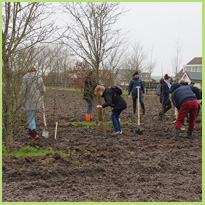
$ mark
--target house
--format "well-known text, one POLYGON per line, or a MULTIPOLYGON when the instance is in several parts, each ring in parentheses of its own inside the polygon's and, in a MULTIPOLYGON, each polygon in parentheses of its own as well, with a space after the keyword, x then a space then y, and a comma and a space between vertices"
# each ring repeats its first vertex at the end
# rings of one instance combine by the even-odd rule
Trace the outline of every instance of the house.
POLYGON ((183 79, 190 84, 191 83, 195 84, 193 85, 195 86, 201 89, 202 89, 202 73, 198 72, 188 72, 186 70, 181 79, 183 79))
POLYGON ((202 71, 202 57, 195 57, 195 58, 190 61, 190 62, 183 66, 183 71, 186 72, 184 71, 191 72, 197 72, 201 73, 202 71))
POLYGON ((183 67, 177 75, 177 79, 179 82, 182 78, 183 79, 190 84, 191 82, 194 83, 195 86, 201 89, 202 85, 202 57, 195 57, 189 62, 185 65, 183 67))

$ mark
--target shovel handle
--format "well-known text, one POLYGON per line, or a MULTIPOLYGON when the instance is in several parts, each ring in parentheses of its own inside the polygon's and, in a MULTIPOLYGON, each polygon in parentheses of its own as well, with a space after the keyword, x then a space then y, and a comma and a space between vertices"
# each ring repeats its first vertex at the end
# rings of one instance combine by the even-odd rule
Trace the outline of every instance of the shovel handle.
POLYGON ((140 108, 139 103, 140 103, 139 99, 140 95, 139 97, 139 91, 140 87, 139 86, 135 87, 138 89, 138 104, 137 102, 138 108, 138 126, 140 126, 140 108))
POLYGON ((44 99, 43 101, 42 99, 42 103, 43 113, 43 121, 46 128, 47 128, 46 118, 45 113, 45 112, 44 99))

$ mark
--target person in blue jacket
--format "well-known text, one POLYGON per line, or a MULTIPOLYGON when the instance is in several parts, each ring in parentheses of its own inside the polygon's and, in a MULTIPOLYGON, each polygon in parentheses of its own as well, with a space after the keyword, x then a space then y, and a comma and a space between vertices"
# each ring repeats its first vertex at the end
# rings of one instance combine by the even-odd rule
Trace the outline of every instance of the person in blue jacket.
POLYGON ((184 119, 187 116, 188 112, 190 116, 189 119, 189 127, 187 132, 187 136, 189 139, 192 135, 195 124, 196 114, 197 116, 198 103, 202 102, 201 101, 201 96, 200 89, 196 87, 190 86, 183 86, 176 82, 172 84, 171 87, 170 91, 172 94, 171 98, 174 105, 179 111, 175 126, 175 132, 174 139, 176 139, 179 137, 181 125, 184 119))
POLYGON ((132 92, 133 106, 133 111, 134 115, 136 112, 136 103, 138 96, 138 89, 135 87, 139 86, 140 87, 139 94, 139 100, 142 108, 143 114, 144 116, 145 112, 145 107, 143 98, 144 96, 145 91, 144 90, 144 86, 142 81, 139 77, 139 74, 137 70, 133 75, 133 79, 130 82, 128 88, 128 97, 131 98, 130 92, 131 94, 132 92))

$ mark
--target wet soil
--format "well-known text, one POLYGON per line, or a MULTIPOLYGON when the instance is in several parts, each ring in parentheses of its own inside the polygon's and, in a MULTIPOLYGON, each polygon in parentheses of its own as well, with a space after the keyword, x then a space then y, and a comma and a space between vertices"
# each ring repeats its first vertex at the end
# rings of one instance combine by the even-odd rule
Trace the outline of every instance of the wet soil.
MULTIPOLYGON (((141 117, 141 129, 143 129, 143 135, 139 135, 135 133, 137 126, 137 116, 132 115, 132 103, 124 96, 128 104, 128 108, 121 114, 121 121, 136 123, 129 125, 122 125, 123 134, 115 137, 110 137, 113 130, 112 125, 106 125, 104 129, 94 126, 77 125, 65 124, 68 122, 81 121, 85 121, 85 117, 86 103, 83 101, 81 93, 68 91, 58 91, 48 90, 45 103, 50 137, 47 139, 42 137, 33 142, 27 137, 28 130, 25 128, 22 133, 15 142, 15 148, 27 145, 44 148, 51 147, 57 151, 72 153, 69 157, 63 157, 57 154, 48 154, 44 157, 15 157, 3 156, 2 165, 3 172, 2 195, 4 202, 27 202, 31 201, 42 202, 49 202, 54 201, 65 202, 83 201, 138 202, 167 202, 171 201, 176 202, 185 202, 202 201, 202 134, 201 113, 197 120, 192 139, 185 138, 186 131, 181 131, 181 137, 177 140, 173 140, 174 123, 172 123, 174 116, 174 108, 168 112, 164 121, 158 120, 158 114, 161 108, 158 97, 149 96, 145 96, 146 115, 141 117), (54 138, 55 121, 59 122, 57 137, 56 141, 54 138)), ((42 132, 43 126, 41 112, 37 115, 37 126, 40 137, 42 132)), ((109 121, 111 110, 107 107, 105 120, 109 121)), ((93 118, 96 119, 96 111, 94 111, 93 118)), ((187 131, 187 122, 185 122, 185 127, 187 131)))

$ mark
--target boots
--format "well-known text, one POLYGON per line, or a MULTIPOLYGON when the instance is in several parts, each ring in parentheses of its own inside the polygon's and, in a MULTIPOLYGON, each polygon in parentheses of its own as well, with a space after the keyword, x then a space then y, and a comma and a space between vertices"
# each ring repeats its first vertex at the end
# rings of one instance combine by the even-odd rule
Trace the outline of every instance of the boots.
POLYGON ((31 134, 32 140, 33 141, 37 138, 39 137, 37 133, 36 129, 32 129, 34 130, 31 130, 31 134))
POLYGON ((90 121, 91 119, 91 114, 86 113, 86 121, 90 121))
POLYGON ((190 138, 191 138, 193 131, 193 130, 188 129, 187 132, 187 136, 185 137, 190 138))
POLYGON ((92 120, 92 111, 90 115, 90 120, 92 120))
POLYGON ((28 137, 31 138, 32 138, 32 134, 31 129, 29 129, 29 133, 28 137))
POLYGON ((178 137, 179 139, 180 129, 181 128, 175 128, 175 133, 173 138, 172 139, 176 140, 178 137))

